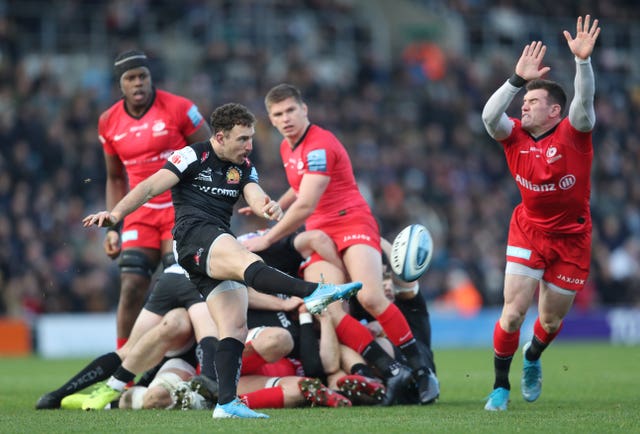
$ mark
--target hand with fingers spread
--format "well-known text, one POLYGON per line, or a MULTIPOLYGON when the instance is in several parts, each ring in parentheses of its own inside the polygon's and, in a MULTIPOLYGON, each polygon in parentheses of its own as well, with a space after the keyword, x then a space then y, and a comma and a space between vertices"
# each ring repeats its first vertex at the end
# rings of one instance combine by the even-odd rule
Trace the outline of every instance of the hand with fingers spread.
POLYGON ((515 67, 515 73, 520 77, 527 81, 540 78, 550 71, 551 68, 547 66, 541 67, 542 62, 547 48, 541 41, 534 41, 524 47, 523 51, 515 67))
POLYGON ((82 221, 84 227, 89 227, 95 225, 101 227, 108 227, 115 226, 119 221, 119 219, 108 211, 100 211, 100 212, 86 216, 82 221))
POLYGON ((590 57, 601 30, 598 19, 594 19, 590 27, 591 16, 587 14, 584 18, 580 17, 577 18, 576 31, 576 35, 574 39, 567 30, 563 31, 565 38, 572 53, 577 57, 584 60, 590 57))

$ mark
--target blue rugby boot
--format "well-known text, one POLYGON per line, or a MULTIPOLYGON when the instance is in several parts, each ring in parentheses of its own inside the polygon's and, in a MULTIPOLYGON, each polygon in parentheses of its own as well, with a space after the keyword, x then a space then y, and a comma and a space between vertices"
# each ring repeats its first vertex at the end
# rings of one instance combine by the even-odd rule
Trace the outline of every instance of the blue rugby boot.
POLYGON ((490 411, 506 411, 509 400, 510 391, 504 388, 500 387, 495 389, 494 389, 488 398, 484 409, 490 411))
POLYGON ((233 401, 222 405, 218 403, 215 408, 212 415, 213 418, 269 418, 269 416, 265 414, 256 412, 245 405, 237 396, 233 401))
POLYGON ((524 399, 529 402, 533 402, 538 399, 541 393, 542 383, 542 372, 540 359, 533 361, 526 360, 526 352, 532 342, 527 342, 523 348, 523 371, 521 381, 521 392, 524 399))
POLYGON ((347 299, 356 293, 362 288, 362 282, 351 282, 339 285, 319 283, 317 289, 310 295, 304 298, 305 305, 308 311, 313 314, 317 314, 321 312, 332 302, 343 299, 347 299))

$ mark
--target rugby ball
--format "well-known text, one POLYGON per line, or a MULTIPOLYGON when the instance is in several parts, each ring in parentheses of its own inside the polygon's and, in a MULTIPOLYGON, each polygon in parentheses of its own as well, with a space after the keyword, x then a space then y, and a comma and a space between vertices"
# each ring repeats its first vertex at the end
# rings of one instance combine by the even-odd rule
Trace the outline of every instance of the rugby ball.
POLYGON ((395 238, 392 244, 390 262, 391 267, 394 273, 401 279, 408 282, 414 281, 421 277, 429 267, 431 261, 433 250, 433 242, 432 237, 429 231, 425 226, 418 224, 412 224, 403 229, 395 238))

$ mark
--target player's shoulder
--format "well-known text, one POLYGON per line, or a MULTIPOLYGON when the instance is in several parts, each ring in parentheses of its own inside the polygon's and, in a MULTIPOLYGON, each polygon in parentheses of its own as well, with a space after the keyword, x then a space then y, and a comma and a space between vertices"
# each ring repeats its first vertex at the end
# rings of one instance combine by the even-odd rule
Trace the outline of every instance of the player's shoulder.
POLYGON ((163 105, 170 107, 174 104, 194 105, 194 103, 186 97, 160 89, 156 89, 156 102, 163 105))
POLYGON ((319 145, 323 148, 343 148, 343 145, 335 135, 334 133, 329 130, 314 124, 312 124, 309 129, 306 136, 305 141, 306 144, 311 146, 311 147, 319 145))
POLYGON ((101 114, 99 117, 99 122, 102 123, 106 122, 116 116, 118 116, 124 112, 124 106, 123 101, 124 100, 120 99, 105 110, 101 114))

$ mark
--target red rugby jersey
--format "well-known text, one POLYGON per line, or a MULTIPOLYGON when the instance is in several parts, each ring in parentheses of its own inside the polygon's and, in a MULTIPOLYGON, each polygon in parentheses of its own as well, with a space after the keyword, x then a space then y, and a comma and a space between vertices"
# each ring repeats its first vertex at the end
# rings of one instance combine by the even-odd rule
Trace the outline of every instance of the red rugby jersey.
POLYGON ((502 142, 510 171, 520 191, 523 206, 531 223, 544 231, 558 233, 575 233, 591 231, 590 199, 591 171, 593 155, 592 132, 581 132, 572 127, 568 118, 564 118, 556 127, 536 140, 528 133, 522 129, 520 120, 512 118, 514 125, 511 135, 502 142))
MULTIPOLYGON (((155 90, 155 98, 150 108, 139 118, 133 117, 125 111, 124 99, 113 105, 100 116, 98 127, 99 138, 105 152, 110 155, 117 155, 124 165, 128 176, 130 189, 134 188, 139 182, 153 174, 163 166, 172 151, 183 148, 187 144, 186 137, 194 133, 205 121, 195 104, 186 98, 161 90, 155 90)), ((169 190, 152 199, 150 203, 163 204, 171 201, 171 194, 169 190)))

